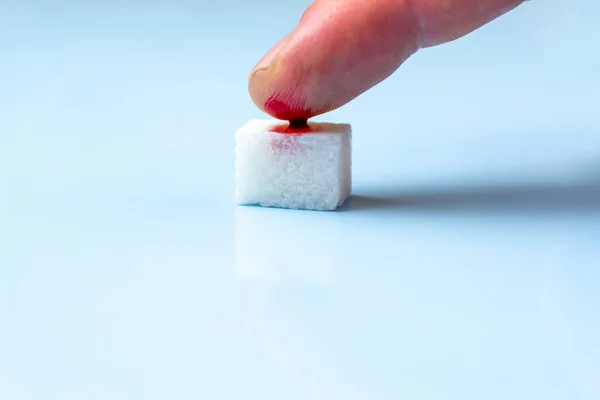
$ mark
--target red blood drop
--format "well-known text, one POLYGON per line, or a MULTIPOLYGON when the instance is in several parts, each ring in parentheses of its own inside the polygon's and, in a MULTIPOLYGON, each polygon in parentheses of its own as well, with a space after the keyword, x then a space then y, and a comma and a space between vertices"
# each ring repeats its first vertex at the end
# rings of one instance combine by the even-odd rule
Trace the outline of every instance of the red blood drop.
POLYGON ((301 135, 313 132, 313 128, 309 126, 306 120, 293 120, 287 125, 280 125, 271 129, 271 132, 282 134, 282 136, 273 138, 272 144, 272 148, 282 152, 293 153, 296 151, 297 143, 297 137, 301 135))
POLYGON ((281 101, 271 98, 265 103, 264 109, 267 113, 276 118, 281 120, 294 121, 308 120, 309 118, 313 116, 309 110, 295 109, 291 109, 289 105, 281 101))
POLYGON ((313 129, 308 125, 306 121, 301 121, 304 122, 300 125, 298 121, 290 121, 289 125, 281 125, 271 129, 270 131, 283 134, 287 134, 298 135, 313 132, 313 129))

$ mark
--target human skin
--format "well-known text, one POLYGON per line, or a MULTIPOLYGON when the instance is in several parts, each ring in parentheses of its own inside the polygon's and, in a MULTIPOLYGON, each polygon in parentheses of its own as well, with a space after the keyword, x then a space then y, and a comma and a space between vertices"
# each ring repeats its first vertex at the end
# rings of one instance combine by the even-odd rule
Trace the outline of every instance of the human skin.
POLYGON ((475 30, 518 6, 525 0, 315 0, 305 12, 296 28, 269 51, 257 64, 250 73, 248 87, 251 98, 258 108, 275 118, 292 121, 300 125, 308 119, 343 106, 391 75, 412 55, 420 49, 438 45, 457 39, 475 30))

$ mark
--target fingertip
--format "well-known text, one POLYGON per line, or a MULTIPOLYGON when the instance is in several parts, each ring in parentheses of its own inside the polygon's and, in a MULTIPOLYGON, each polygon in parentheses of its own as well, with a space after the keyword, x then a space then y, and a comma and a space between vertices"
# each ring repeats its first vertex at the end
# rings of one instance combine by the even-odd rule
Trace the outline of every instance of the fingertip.
POLYGON ((370 3, 358 0, 317 0, 305 13, 298 26, 260 61, 249 76, 249 91, 253 101, 259 109, 276 118, 283 119, 308 119, 342 106, 391 75, 404 61, 419 48, 419 27, 407 0, 386 0, 370 3))

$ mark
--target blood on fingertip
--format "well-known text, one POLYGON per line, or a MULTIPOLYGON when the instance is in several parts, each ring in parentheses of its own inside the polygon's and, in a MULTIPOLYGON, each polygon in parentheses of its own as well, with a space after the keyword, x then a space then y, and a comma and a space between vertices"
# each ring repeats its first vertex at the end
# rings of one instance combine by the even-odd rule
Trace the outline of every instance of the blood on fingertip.
POLYGON ((311 115, 305 111, 293 111, 284 103, 280 101, 272 99, 269 99, 265 105, 265 111, 274 117, 283 121, 289 121, 287 125, 281 125, 274 128, 270 131, 285 134, 302 134, 312 132, 313 130, 307 122, 311 115))
POLYGON ((287 104, 279 100, 271 98, 264 104, 264 111, 275 118, 286 121, 306 121, 310 118, 314 116, 310 110, 302 109, 293 109, 287 104))

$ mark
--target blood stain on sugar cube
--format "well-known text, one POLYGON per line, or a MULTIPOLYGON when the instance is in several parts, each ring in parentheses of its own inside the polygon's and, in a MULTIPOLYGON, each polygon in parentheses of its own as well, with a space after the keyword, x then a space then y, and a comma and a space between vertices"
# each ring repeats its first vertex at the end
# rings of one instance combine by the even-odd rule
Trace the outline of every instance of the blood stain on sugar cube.
POLYGON ((297 147, 297 140, 294 139, 298 136, 315 132, 315 129, 308 124, 307 120, 302 119, 300 120, 295 120, 291 121, 287 124, 283 123, 272 128, 268 131, 281 134, 281 136, 275 136, 271 143, 273 149, 277 151, 294 151, 297 147))

